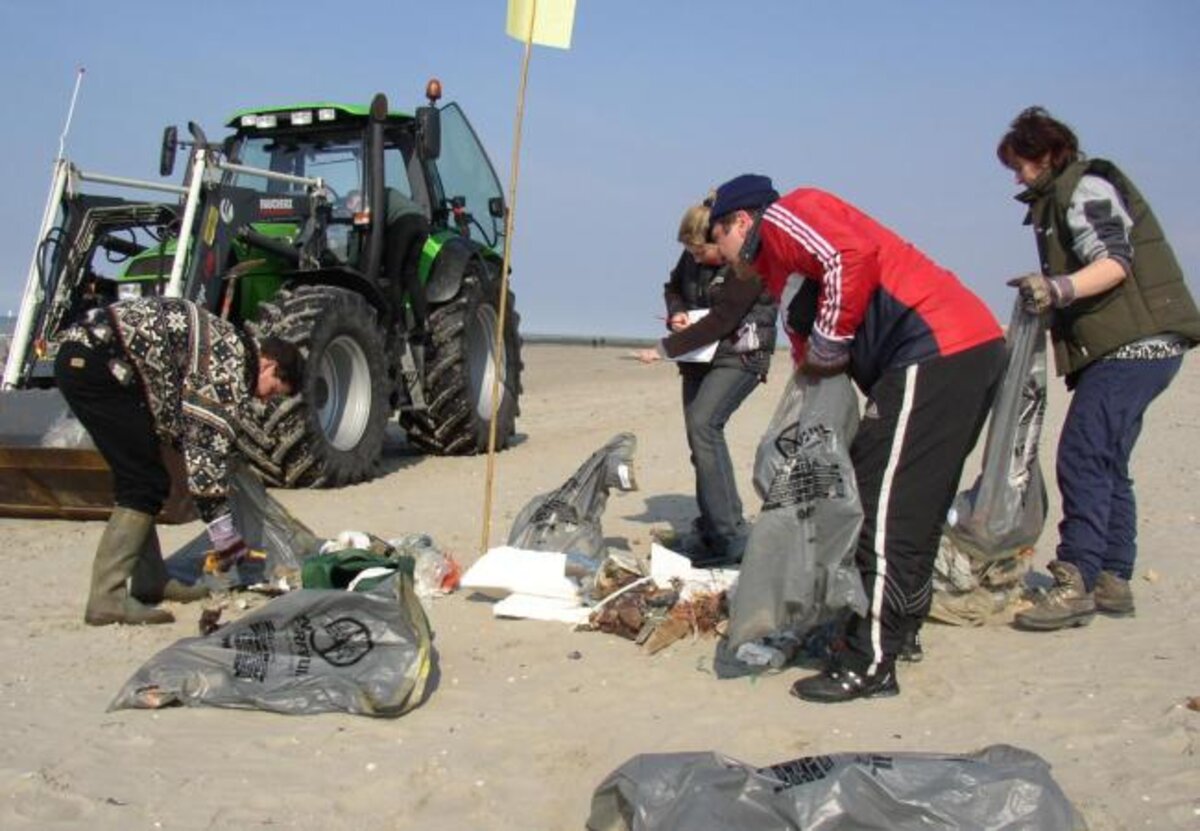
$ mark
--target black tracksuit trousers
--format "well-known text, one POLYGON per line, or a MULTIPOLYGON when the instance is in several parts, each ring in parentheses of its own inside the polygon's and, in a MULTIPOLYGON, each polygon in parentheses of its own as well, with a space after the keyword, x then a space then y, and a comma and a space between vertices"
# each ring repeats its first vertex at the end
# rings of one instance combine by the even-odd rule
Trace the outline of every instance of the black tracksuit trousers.
POLYGON ((959 353, 888 371, 872 387, 860 425, 850 450, 865 514, 855 557, 870 606, 865 616, 853 616, 847 629, 848 665, 862 673, 890 667, 899 650, 906 624, 927 614, 932 596, 932 573, 940 536, 961 477, 963 464, 979 437, 1007 361, 1004 340, 996 340, 959 353))

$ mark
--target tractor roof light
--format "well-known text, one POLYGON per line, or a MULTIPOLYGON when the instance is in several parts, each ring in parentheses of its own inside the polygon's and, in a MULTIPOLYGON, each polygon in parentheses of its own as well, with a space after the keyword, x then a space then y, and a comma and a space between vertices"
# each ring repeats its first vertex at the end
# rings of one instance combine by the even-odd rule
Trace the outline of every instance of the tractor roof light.
POLYGON ((265 114, 256 116, 255 122, 255 126, 260 129, 269 129, 277 126, 277 117, 273 114, 265 114))
POLYGON ((295 111, 290 114, 290 121, 293 126, 304 126, 313 124, 313 114, 311 110, 304 110, 302 111, 295 111))
POLYGON ((435 78, 431 78, 427 83, 425 94, 431 105, 436 105, 437 101, 442 97, 442 87, 439 79, 435 78))
POLYGON ((318 120, 323 122, 328 121, 332 121, 336 119, 336 110, 333 108, 322 108, 317 111, 318 120))
POLYGON ((250 114, 241 116, 240 121, 240 126, 245 127, 254 127, 257 122, 257 116, 250 114))

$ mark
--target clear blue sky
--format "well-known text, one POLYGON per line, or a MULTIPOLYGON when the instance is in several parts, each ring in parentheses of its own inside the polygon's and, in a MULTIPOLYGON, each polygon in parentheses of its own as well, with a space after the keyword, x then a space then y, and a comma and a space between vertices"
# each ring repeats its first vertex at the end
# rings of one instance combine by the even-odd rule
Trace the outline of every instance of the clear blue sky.
MULTIPOLYGON (((1131 175, 1152 202, 1195 288, 1200 281, 1200 4, 1191 0, 984 3, 961 0, 886 2, 579 0, 572 49, 536 48, 530 70, 513 250, 514 284, 525 332, 646 336, 658 334, 662 284, 679 251, 674 236, 681 211, 714 184, 742 172, 767 172, 781 190, 814 184, 854 202, 957 272, 1006 320, 1012 303, 1004 279, 1035 267, 1034 249, 1009 174, 995 162, 994 144, 1022 107, 1039 103, 1075 127, 1088 154, 1112 158, 1131 175)), ((205 3, 0 0, 0 68, 5 100, 5 185, 0 192, 0 314, 18 305, 77 65, 88 69, 67 152, 85 170, 155 179, 162 126, 198 121, 212 137, 235 108, 321 99, 365 102, 380 90, 401 110, 418 106, 426 79, 436 75, 472 118, 504 182, 508 182, 522 46, 504 35, 505 0, 463 0, 446 4, 375 0, 330 3, 209 0, 205 3)))

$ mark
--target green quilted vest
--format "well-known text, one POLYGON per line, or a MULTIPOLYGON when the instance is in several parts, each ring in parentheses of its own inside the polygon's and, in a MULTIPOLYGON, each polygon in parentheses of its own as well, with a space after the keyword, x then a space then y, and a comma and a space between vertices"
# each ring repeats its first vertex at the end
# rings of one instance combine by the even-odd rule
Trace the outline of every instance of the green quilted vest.
POLYGON ((1200 342, 1200 316, 1174 254, 1152 210, 1133 183, 1112 163, 1098 158, 1074 162, 1049 181, 1033 187, 1016 197, 1030 206, 1026 223, 1034 226, 1043 275, 1068 275, 1087 265, 1077 258, 1071 246, 1071 233, 1066 220, 1072 194, 1084 174, 1098 175, 1112 184, 1120 194, 1133 223, 1131 238, 1134 251, 1133 273, 1111 290, 1096 296, 1085 298, 1055 312, 1050 325, 1058 375, 1072 375, 1097 359, 1126 344, 1148 336, 1170 333, 1182 334, 1194 343, 1200 342))

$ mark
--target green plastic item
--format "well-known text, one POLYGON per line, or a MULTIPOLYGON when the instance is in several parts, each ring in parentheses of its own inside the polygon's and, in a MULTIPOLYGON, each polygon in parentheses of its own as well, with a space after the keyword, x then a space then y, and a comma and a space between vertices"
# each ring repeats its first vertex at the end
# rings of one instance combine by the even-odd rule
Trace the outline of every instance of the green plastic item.
POLYGON ((414 574, 414 559, 405 555, 385 556, 364 549, 346 549, 341 551, 317 555, 304 560, 301 573, 302 587, 306 589, 348 589, 353 585, 353 591, 366 592, 393 576, 398 571, 412 578, 414 574), (376 569, 383 570, 358 579, 363 572, 376 569))

